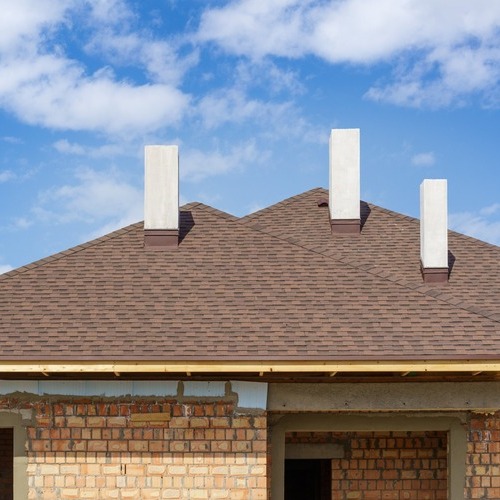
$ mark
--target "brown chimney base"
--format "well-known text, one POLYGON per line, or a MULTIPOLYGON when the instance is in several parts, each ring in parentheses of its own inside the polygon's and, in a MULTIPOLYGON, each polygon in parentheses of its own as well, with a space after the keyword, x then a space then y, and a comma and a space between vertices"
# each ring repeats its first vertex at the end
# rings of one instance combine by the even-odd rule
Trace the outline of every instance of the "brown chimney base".
POLYGON ((423 268, 421 265, 421 271, 424 283, 437 284, 442 284, 448 282, 449 272, 449 268, 423 268))
POLYGON ((144 230, 144 246, 154 250, 161 250, 168 247, 170 248, 178 246, 179 236, 179 230, 156 230, 144 230))
POLYGON ((330 220, 332 233, 339 234, 360 234, 360 219, 337 219, 335 220, 330 220))

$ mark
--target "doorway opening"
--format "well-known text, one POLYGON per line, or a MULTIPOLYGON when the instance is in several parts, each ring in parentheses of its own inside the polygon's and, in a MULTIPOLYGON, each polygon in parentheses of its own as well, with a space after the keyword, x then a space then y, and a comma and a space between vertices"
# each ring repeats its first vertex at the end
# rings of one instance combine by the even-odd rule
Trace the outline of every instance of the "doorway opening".
POLYGON ((332 480, 331 473, 332 471, 331 460, 327 459, 285 459, 285 500, 331 500, 332 490, 332 480))
POLYGON ((0 428, 0 500, 9 500, 13 498, 14 468, 14 430, 11 428, 0 428))
MULTIPOLYGON (((308 482, 299 480, 308 475, 307 470, 295 470, 297 480, 285 478, 293 474, 293 465, 289 466, 289 460, 328 460, 331 470, 330 498, 346 498, 355 495, 362 499, 364 491, 390 492, 391 498, 400 498, 416 491, 423 493, 435 500, 443 498, 463 498, 466 472, 467 438, 463 423, 464 416, 414 416, 410 414, 384 415, 304 414, 286 414, 276 419, 270 430, 272 455, 271 466, 271 495, 274 500, 292 500, 296 498, 316 498, 302 492, 292 497, 289 489, 300 488, 308 482), (336 444, 340 446, 342 454, 334 456, 336 444), (328 448, 317 446, 321 444, 329 444, 328 448), (307 434, 308 442, 302 441, 307 434), (323 437, 330 436, 329 440, 323 437)), ((313 470, 308 472, 313 478, 321 474, 313 470)), ((313 482, 306 487, 315 488, 313 482)))

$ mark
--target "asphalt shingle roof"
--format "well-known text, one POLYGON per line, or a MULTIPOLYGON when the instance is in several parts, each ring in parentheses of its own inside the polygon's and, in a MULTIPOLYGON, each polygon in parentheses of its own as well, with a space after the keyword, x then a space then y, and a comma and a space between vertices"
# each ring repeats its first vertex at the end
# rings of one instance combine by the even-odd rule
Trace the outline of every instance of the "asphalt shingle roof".
POLYGON ((331 235, 328 208, 317 205, 320 198, 328 197, 324 189, 314 189, 241 219, 196 202, 181 208, 181 242, 177 248, 158 251, 143 248, 143 223, 134 224, 104 237, 0 276, 0 359, 145 360, 361 360, 500 359, 500 248, 450 231, 449 244, 453 265, 448 284, 441 286, 423 285, 419 265, 419 226, 417 220, 362 202, 363 228, 360 235, 331 235))

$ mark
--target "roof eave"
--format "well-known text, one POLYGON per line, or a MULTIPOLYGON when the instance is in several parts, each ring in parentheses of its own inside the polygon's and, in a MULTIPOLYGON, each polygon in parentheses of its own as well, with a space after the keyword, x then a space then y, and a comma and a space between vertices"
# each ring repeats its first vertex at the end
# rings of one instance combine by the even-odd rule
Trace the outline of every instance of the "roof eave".
POLYGON ((142 373, 170 374, 179 373, 212 373, 216 374, 227 373, 259 373, 263 374, 276 373, 329 373, 333 374, 362 372, 369 373, 380 373, 385 372, 404 373, 408 372, 425 373, 467 372, 471 373, 488 372, 500 372, 500 359, 493 359, 429 360, 425 361, 409 360, 361 361, 352 360, 346 361, 332 361, 302 360, 280 361, 230 360, 226 361, 192 360, 166 361, 127 361, 121 360, 77 361, 47 360, 13 361, 0 361, 0 374, 42 373, 46 375, 72 373, 72 374, 121 373, 125 374, 142 373))

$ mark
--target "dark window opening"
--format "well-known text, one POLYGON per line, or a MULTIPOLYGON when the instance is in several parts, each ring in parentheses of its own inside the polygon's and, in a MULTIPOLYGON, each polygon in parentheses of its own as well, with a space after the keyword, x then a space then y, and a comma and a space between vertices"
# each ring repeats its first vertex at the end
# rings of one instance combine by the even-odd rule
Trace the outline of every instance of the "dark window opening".
POLYGON ((331 459, 287 459, 285 462, 285 500, 331 500, 332 493, 331 478, 331 459))

